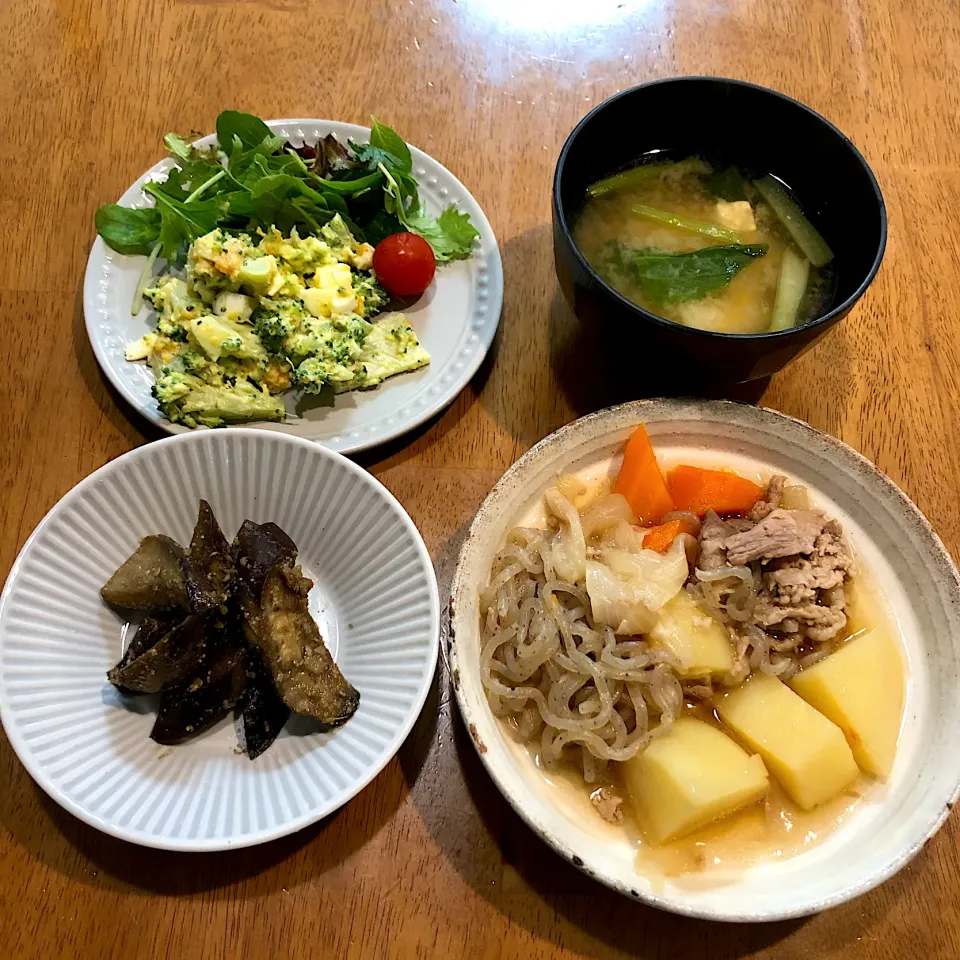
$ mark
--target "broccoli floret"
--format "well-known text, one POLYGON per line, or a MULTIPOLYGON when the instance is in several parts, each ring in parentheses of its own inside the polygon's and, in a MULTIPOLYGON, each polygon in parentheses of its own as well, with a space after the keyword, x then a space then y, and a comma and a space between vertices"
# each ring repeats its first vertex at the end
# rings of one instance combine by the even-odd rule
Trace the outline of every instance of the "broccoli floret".
POLYGON ((204 370, 210 366, 210 361, 202 354, 193 350, 184 350, 180 356, 184 370, 189 373, 198 373, 204 370))
POLYGON ((168 366, 157 379, 152 389, 152 393, 162 408, 169 404, 173 404, 188 394, 194 385, 201 383, 195 378, 180 371, 171 370, 168 366))
POLYGON ((306 359, 292 371, 291 378, 294 385, 306 393, 313 394, 319 393, 323 387, 329 383, 335 384, 349 381, 356 377, 358 370, 342 364, 331 358, 322 358, 313 356, 306 359))
POLYGON ((353 275, 353 290, 358 302, 358 314, 364 318, 368 318, 378 313, 387 303, 389 298, 385 290, 379 283, 373 273, 359 272, 353 275))
POLYGON ((269 353, 279 354, 285 351, 284 342, 294 334, 307 315, 301 303, 295 300, 273 300, 265 299, 253 317, 253 330, 269 353))
POLYGON ((360 356, 362 346, 373 327, 369 322, 356 315, 347 315, 326 320, 309 316, 302 324, 302 331, 289 338, 285 346, 290 355, 303 358, 315 357, 342 363, 352 362, 360 356))
POLYGON ((173 422, 195 427, 199 425, 222 426, 229 422, 260 420, 281 420, 285 413, 283 401, 270 395, 268 391, 245 379, 237 380, 235 384, 219 386, 209 384, 189 374, 166 371, 156 382, 153 391, 164 415, 173 422))
POLYGON ((157 323, 157 331, 161 334, 177 342, 186 342, 187 338, 187 330, 177 322, 162 316, 157 323))
POLYGON ((287 318, 275 313, 259 312, 254 319, 254 331, 269 353, 277 354, 281 351, 284 340, 293 333, 294 327, 287 318))

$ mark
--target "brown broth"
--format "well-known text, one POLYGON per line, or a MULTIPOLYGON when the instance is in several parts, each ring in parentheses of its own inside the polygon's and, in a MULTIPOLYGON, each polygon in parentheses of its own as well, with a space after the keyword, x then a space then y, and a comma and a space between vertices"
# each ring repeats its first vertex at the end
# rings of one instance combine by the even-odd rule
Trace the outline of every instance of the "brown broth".
MULTIPOLYGON (((721 871, 787 859, 813 848, 854 815, 866 796, 881 785, 865 774, 827 802, 807 812, 797 806, 772 776, 766 797, 683 838, 659 846, 647 843, 616 763, 610 763, 602 779, 587 785, 579 765, 565 761, 545 766, 532 742, 525 749, 545 779, 568 802, 573 802, 572 814, 593 817, 598 826, 621 831, 636 848, 635 863, 638 872, 655 880, 720 876, 721 871), (622 821, 616 825, 604 822, 590 800, 591 793, 603 786, 622 798, 622 821)), ((879 589, 854 552, 855 571, 845 587, 848 622, 837 648, 869 629, 884 629, 902 646, 899 629, 879 589)), ((559 476, 558 483, 582 511, 612 489, 613 462, 610 467, 559 476)), ((713 725, 739 743, 737 736, 721 723, 710 701, 695 703, 685 702, 686 714, 713 725)), ((765 487, 773 471, 742 471, 738 472, 765 487)), ((660 457, 663 470, 685 461, 682 456, 660 457)), ((540 505, 524 522, 544 523, 540 505)))
MULTIPOLYGON (((751 199, 757 230, 741 234, 742 244, 768 244, 767 253, 742 269, 725 287, 701 299, 671 304, 648 302, 639 285, 625 273, 609 267, 609 245, 612 240, 630 247, 685 254, 705 247, 729 244, 729 240, 715 239, 642 219, 630 211, 636 203, 707 222, 719 223, 716 213, 717 199, 704 188, 704 179, 713 169, 702 160, 691 159, 669 166, 660 176, 587 200, 573 227, 574 241, 585 258, 618 292, 654 314, 684 325, 720 332, 749 334, 766 331, 770 326, 783 254, 794 242, 768 206, 756 197, 751 199)), ((821 314, 832 294, 832 278, 829 270, 821 271, 813 268, 797 322, 803 324, 821 314)))

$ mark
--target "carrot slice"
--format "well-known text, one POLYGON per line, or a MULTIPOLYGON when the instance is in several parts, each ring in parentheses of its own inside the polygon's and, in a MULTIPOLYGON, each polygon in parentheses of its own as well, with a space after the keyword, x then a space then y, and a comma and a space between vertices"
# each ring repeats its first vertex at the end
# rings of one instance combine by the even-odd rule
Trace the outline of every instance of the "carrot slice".
POLYGON ((752 482, 732 472, 704 469, 698 467, 683 465, 670 470, 667 475, 667 484, 677 509, 692 512, 702 517, 711 509, 721 516, 746 514, 763 495, 763 488, 752 482))
POLYGON ((680 517, 668 521, 652 528, 645 534, 642 543, 643 548, 653 550, 662 554, 666 553, 678 535, 685 533, 695 534, 697 527, 691 518, 680 517))
POLYGON ((623 495, 639 518, 641 525, 657 524, 663 516, 676 509, 660 469, 645 427, 641 423, 628 440, 622 465, 613 491, 623 495))

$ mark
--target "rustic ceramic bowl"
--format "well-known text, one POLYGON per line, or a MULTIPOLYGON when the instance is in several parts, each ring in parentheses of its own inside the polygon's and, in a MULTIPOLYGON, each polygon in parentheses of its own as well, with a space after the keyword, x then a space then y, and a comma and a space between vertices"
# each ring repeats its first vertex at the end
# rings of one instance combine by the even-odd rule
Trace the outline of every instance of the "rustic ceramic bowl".
POLYGON ((452 589, 450 659, 457 699, 480 756, 500 790, 528 825, 568 861, 620 893, 679 914, 729 921, 768 921, 811 914, 854 898, 889 878, 908 862, 944 822, 960 790, 960 753, 954 732, 960 728, 960 578, 946 550, 918 509, 883 473, 849 447, 802 422, 768 410, 722 401, 651 400, 634 402, 587 416, 557 431, 535 446, 506 472, 478 511, 461 553, 452 589), (615 461, 632 429, 643 421, 659 453, 705 464, 726 465, 745 473, 778 471, 808 486, 817 504, 840 520, 902 628, 907 666, 907 693, 896 763, 888 782, 868 793, 853 815, 817 845, 793 858, 686 878, 659 879, 635 868, 635 848, 622 829, 604 823, 578 797, 578 804, 543 778, 524 749, 514 742, 489 710, 480 677, 478 587, 486 582, 491 561, 506 533, 560 474, 615 461))

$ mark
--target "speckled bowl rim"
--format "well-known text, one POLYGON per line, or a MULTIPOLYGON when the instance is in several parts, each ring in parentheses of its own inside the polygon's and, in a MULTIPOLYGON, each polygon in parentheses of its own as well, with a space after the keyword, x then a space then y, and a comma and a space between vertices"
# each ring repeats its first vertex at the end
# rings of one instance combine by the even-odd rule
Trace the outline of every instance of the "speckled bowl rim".
MULTIPOLYGON (((540 441, 509 467, 482 503, 462 545, 452 583, 449 605, 449 662, 456 700, 480 760, 507 801, 528 826, 559 854, 589 876, 628 897, 680 915, 733 922, 768 922, 812 915, 856 898, 890 878, 908 863, 943 824, 960 796, 960 764, 956 764, 950 788, 928 805, 931 812, 915 825, 909 843, 881 867, 845 888, 778 910, 756 911, 741 908, 725 911, 675 902, 669 894, 643 893, 605 872, 604 864, 585 849, 577 850, 567 838, 549 830, 529 808, 525 789, 515 790, 507 768, 497 765, 479 734, 474 711, 468 701, 460 667, 460 656, 474 656, 479 643, 479 623, 462 612, 470 607, 467 592, 478 588, 466 575, 481 530, 501 518, 510 493, 525 486, 524 477, 531 468, 558 449, 572 451, 582 442, 615 432, 633 424, 683 420, 706 420, 749 428, 751 424, 777 425, 780 439, 802 438, 828 458, 843 462, 862 477, 864 483, 878 485, 900 507, 902 524, 908 524, 929 560, 936 581, 948 598, 942 611, 952 626, 952 646, 960 650, 960 574, 938 535, 919 509, 887 475, 852 447, 796 418, 768 408, 732 401, 658 398, 634 401, 595 412, 565 425, 540 441)), ((484 697, 481 709, 489 711, 484 697)))

